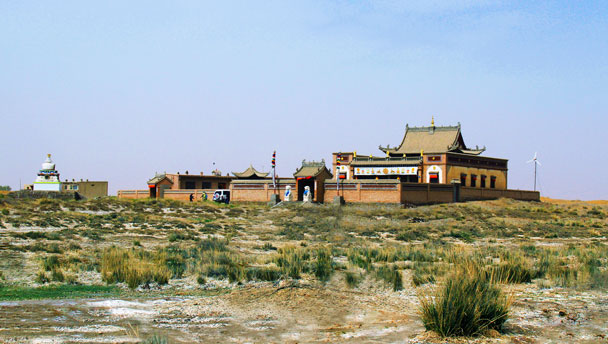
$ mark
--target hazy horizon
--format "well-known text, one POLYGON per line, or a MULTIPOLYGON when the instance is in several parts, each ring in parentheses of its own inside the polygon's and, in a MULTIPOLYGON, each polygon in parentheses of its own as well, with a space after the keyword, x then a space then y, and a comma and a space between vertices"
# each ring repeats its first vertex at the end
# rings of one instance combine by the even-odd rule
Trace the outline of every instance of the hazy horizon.
POLYGON ((539 185, 542 197, 588 200, 608 198, 608 182, 596 173, 608 168, 608 160, 600 149, 606 145, 608 97, 608 3, 509 2, 456 0, 452 1, 303 2, 212 2, 184 1, 168 3, 130 2, 43 2, 5 1, 0 4, 1 83, 0 104, 4 143, 1 149, 4 166, 0 171, 0 185, 31 184, 48 152, 52 154, 62 179, 109 180, 110 194, 115 195, 117 189, 146 189, 146 181, 157 172, 210 173, 214 165, 224 173, 241 171, 251 165, 268 172, 273 150, 277 150, 277 175, 290 176, 303 160, 325 160, 329 168, 332 151, 356 151, 360 154, 382 155, 377 145, 399 145, 406 126, 428 126, 433 115, 437 126, 461 124, 464 140, 469 147, 486 146, 485 156, 509 159, 508 185, 513 189, 533 189, 533 165, 526 163, 537 151, 540 162, 539 185))

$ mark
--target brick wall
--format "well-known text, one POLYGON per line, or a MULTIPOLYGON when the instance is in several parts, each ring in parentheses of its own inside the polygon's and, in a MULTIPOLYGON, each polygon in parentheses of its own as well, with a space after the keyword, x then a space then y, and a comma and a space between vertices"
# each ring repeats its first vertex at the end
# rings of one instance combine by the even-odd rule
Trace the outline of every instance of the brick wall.
POLYGON ((188 201, 189 203, 189 198, 192 193, 193 197, 193 201, 201 201, 203 198, 203 193, 207 193, 207 199, 212 201, 213 194, 215 191, 215 189, 185 189, 173 190, 169 189, 164 191, 163 198, 168 199, 184 201, 188 201))
POLYGON ((401 203, 401 184, 397 181, 387 180, 377 181, 364 180, 359 181, 353 180, 345 181, 340 183, 340 191, 337 190, 335 180, 331 181, 327 181, 324 186, 324 202, 332 202, 334 198, 339 195, 343 197, 346 203, 401 203))
POLYGON ((117 195, 118 198, 125 199, 135 199, 148 198, 149 196, 149 190, 118 190, 117 195))
MULTIPOLYGON (((387 203, 420 204, 447 203, 453 202, 454 185, 450 184, 408 183, 401 183, 397 181, 383 180, 374 181, 364 180, 355 181, 342 182, 339 194, 348 203, 387 203)), ((495 199, 503 197, 521 200, 536 201, 540 201, 540 196, 539 192, 516 190, 502 190, 461 187, 460 196, 460 201, 465 201, 495 199)), ((336 187, 335 181, 329 181, 325 183, 325 202, 331 202, 338 194, 336 187)))
POLYGON ((521 200, 536 201, 540 201, 540 194, 538 191, 516 190, 505 190, 485 189, 466 187, 461 187, 461 201, 479 200, 488 199, 495 199, 503 197, 521 200))
POLYGON ((426 183, 422 184, 412 183, 403 183, 401 193, 402 203, 409 204, 421 204, 444 203, 448 203, 453 201, 453 186, 450 184, 430 184, 426 183))
POLYGON ((275 193, 279 195, 280 199, 284 199, 284 195, 287 185, 291 186, 292 194, 292 200, 296 200, 297 194, 296 183, 294 179, 277 180, 277 186, 276 191, 273 187, 272 180, 235 180, 230 184, 231 196, 231 201, 238 202, 266 202, 270 201, 270 197, 275 193))

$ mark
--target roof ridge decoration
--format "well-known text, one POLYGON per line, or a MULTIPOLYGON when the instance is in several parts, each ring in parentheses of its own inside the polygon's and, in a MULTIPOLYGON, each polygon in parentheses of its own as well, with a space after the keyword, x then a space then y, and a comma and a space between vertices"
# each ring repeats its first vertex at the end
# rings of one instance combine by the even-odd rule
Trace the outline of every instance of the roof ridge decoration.
POLYGON ((326 166, 325 161, 323 158, 321 161, 306 161, 305 158, 302 162, 302 167, 322 167, 326 166))
POLYGON ((161 174, 157 173, 155 173, 155 176, 149 180, 148 181, 147 183, 150 184, 156 184, 163 180, 163 179, 167 179, 172 185, 173 183, 173 181, 165 175, 167 174, 165 173, 161 174))
POLYGON ((325 170, 331 176, 333 176, 326 166, 324 158, 320 161, 310 161, 302 160, 302 166, 293 173, 294 177, 309 176, 316 177, 325 170))
POLYGON ((467 154, 478 155, 485 151, 485 147, 482 149, 468 149, 462 137, 460 121, 456 126, 434 126, 434 117, 431 126, 411 127, 407 123, 404 136, 400 145, 396 147, 391 147, 388 145, 385 147, 379 146, 380 150, 388 154, 418 154, 422 150, 426 153, 434 153, 461 152, 467 154))
POLYGON ((268 176, 270 172, 261 172, 255 169, 251 163, 250 165, 245 171, 241 172, 232 172, 232 174, 238 178, 249 178, 255 176, 260 178, 264 178, 268 176))

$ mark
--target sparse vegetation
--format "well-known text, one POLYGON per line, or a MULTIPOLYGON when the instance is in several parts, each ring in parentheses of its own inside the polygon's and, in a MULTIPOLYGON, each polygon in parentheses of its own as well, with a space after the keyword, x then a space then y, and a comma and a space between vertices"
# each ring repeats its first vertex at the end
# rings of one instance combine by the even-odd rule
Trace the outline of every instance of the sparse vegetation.
POLYGON ((107 294, 127 292, 139 295, 159 291, 172 295, 191 290, 236 290, 250 288, 305 288, 357 294, 383 289, 387 296, 403 289, 405 294, 416 289, 421 296, 426 328, 444 336, 479 335, 490 329, 500 330, 508 313, 509 299, 501 292, 520 284, 528 284, 524 289, 545 288, 571 292, 604 291, 608 286, 607 206, 561 205, 504 200, 406 208, 372 205, 351 205, 339 208, 328 206, 304 207, 291 205, 270 209, 263 205, 218 205, 211 202, 182 203, 168 200, 120 200, 109 198, 78 202, 71 200, 17 200, 8 196, 2 200, 0 248, 6 252, 8 270, 4 271, 0 297, 13 298, 18 290, 25 290, 23 297, 65 297, 73 289, 76 295, 95 294, 98 286, 107 294))
POLYGON ((169 280, 171 273, 165 265, 166 255, 161 254, 152 254, 145 251, 129 250, 114 247, 105 250, 102 255, 101 262, 101 272, 103 280, 109 283, 123 282, 133 289, 140 285, 155 282, 159 284, 166 284, 169 280))

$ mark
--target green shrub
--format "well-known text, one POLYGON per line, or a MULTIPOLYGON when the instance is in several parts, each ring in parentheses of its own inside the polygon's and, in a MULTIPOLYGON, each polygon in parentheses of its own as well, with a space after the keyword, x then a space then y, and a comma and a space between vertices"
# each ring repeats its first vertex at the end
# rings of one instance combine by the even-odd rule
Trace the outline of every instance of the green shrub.
POLYGON ((278 268, 270 267, 251 267, 246 269, 246 276, 247 280, 270 281, 275 281, 281 278, 281 272, 278 268))
POLYGON ((376 270, 375 275, 376 279, 384 281, 387 285, 391 285, 394 291, 398 291, 403 289, 402 279, 402 275, 396 266, 390 267, 384 265, 376 270))
POLYGON ((317 250, 316 255, 316 259, 313 265, 313 270, 316 276, 319 280, 323 282, 327 282, 330 278, 333 271, 331 251, 326 248, 322 248, 317 250))
POLYGON ((144 344, 167 344, 169 343, 167 337, 163 337, 158 335, 153 335, 153 336, 148 338, 141 343, 144 344))
POLYGON ((521 262, 517 262, 509 261, 504 263, 490 267, 486 272, 487 274, 495 276, 495 281, 502 283, 530 283, 535 273, 532 268, 527 266, 521 262))
POLYGON ((298 248, 291 246, 287 246, 278 249, 278 253, 274 260, 277 265, 283 274, 295 279, 299 279, 302 272, 307 272, 308 268, 307 263, 310 257, 308 250, 303 248, 298 248))
POLYGON ((50 278, 48 276, 45 271, 39 271, 35 279, 36 282, 41 284, 45 284, 49 282, 50 282, 50 278))
POLYGON ((426 329, 433 331, 444 337, 459 336, 477 336, 490 329, 500 331, 509 314, 510 301, 502 294, 500 289, 495 285, 483 274, 474 274, 464 271, 459 271, 448 278, 443 285, 439 287, 434 295, 420 296, 422 321, 426 329))
POLYGON ((228 278, 230 282, 240 282, 246 277, 245 272, 245 263, 239 255, 226 251, 201 251, 201 255, 196 259, 200 259, 199 271, 203 274, 209 277, 220 278, 228 278))
POLYGON ((469 243, 473 242, 473 238, 471 233, 464 231, 457 231, 451 230, 451 232, 444 236, 447 236, 462 240, 464 242, 469 243))
POLYGON ((174 242, 178 240, 183 240, 187 239, 186 235, 180 232, 173 232, 169 234, 168 239, 169 242, 174 242))
POLYGON ((217 239, 217 238, 213 237, 208 239, 201 240, 197 246, 198 251, 227 251, 226 243, 217 239))
POLYGON ((273 244, 267 242, 267 243, 264 244, 261 249, 265 251, 276 250, 278 249, 272 245, 273 244))
POLYGON ((428 239, 428 235, 424 230, 417 228, 407 228, 402 230, 397 234, 396 239, 399 240, 404 241, 408 241, 423 240, 428 239))
POLYGON ((51 244, 49 245, 48 245, 45 251, 51 253, 63 253, 63 249, 57 244, 51 244))
POLYGON ((51 272, 51 279, 56 282, 64 282, 65 278, 65 276, 62 270, 60 269, 53 269, 51 272))
POLYGON ((51 271, 59 267, 60 266, 59 257, 56 255, 52 255, 47 257, 43 258, 42 263, 42 267, 43 267, 45 271, 51 271))
POLYGON ((167 267, 171 272, 173 278, 181 278, 186 270, 186 261, 182 255, 174 250, 169 248, 165 250, 166 256, 164 262, 167 267))
POLYGON ((6 216, 10 214, 9 210, 5 208, 3 209, 2 210, 2 214, 6 216))
POLYGON ((361 280, 361 276, 355 272, 347 271, 345 273, 345 280, 348 286, 348 287, 353 288, 357 287, 361 280))
POLYGON ((166 284, 171 276, 171 272, 165 264, 166 254, 163 252, 154 254, 143 251, 130 250, 113 247, 103 251, 101 262, 101 269, 102 279, 108 283, 125 282, 132 289, 142 284, 153 282, 160 284, 166 284))
POLYGON ((354 250, 350 249, 347 254, 347 257, 350 263, 363 269, 367 271, 373 270, 373 263, 372 258, 368 255, 364 255, 360 254, 358 250, 354 250))
POLYGON ((427 274, 423 274, 416 272, 415 271, 412 277, 412 283, 414 286, 418 286, 429 283, 433 284, 437 281, 436 280, 434 275, 427 274))

